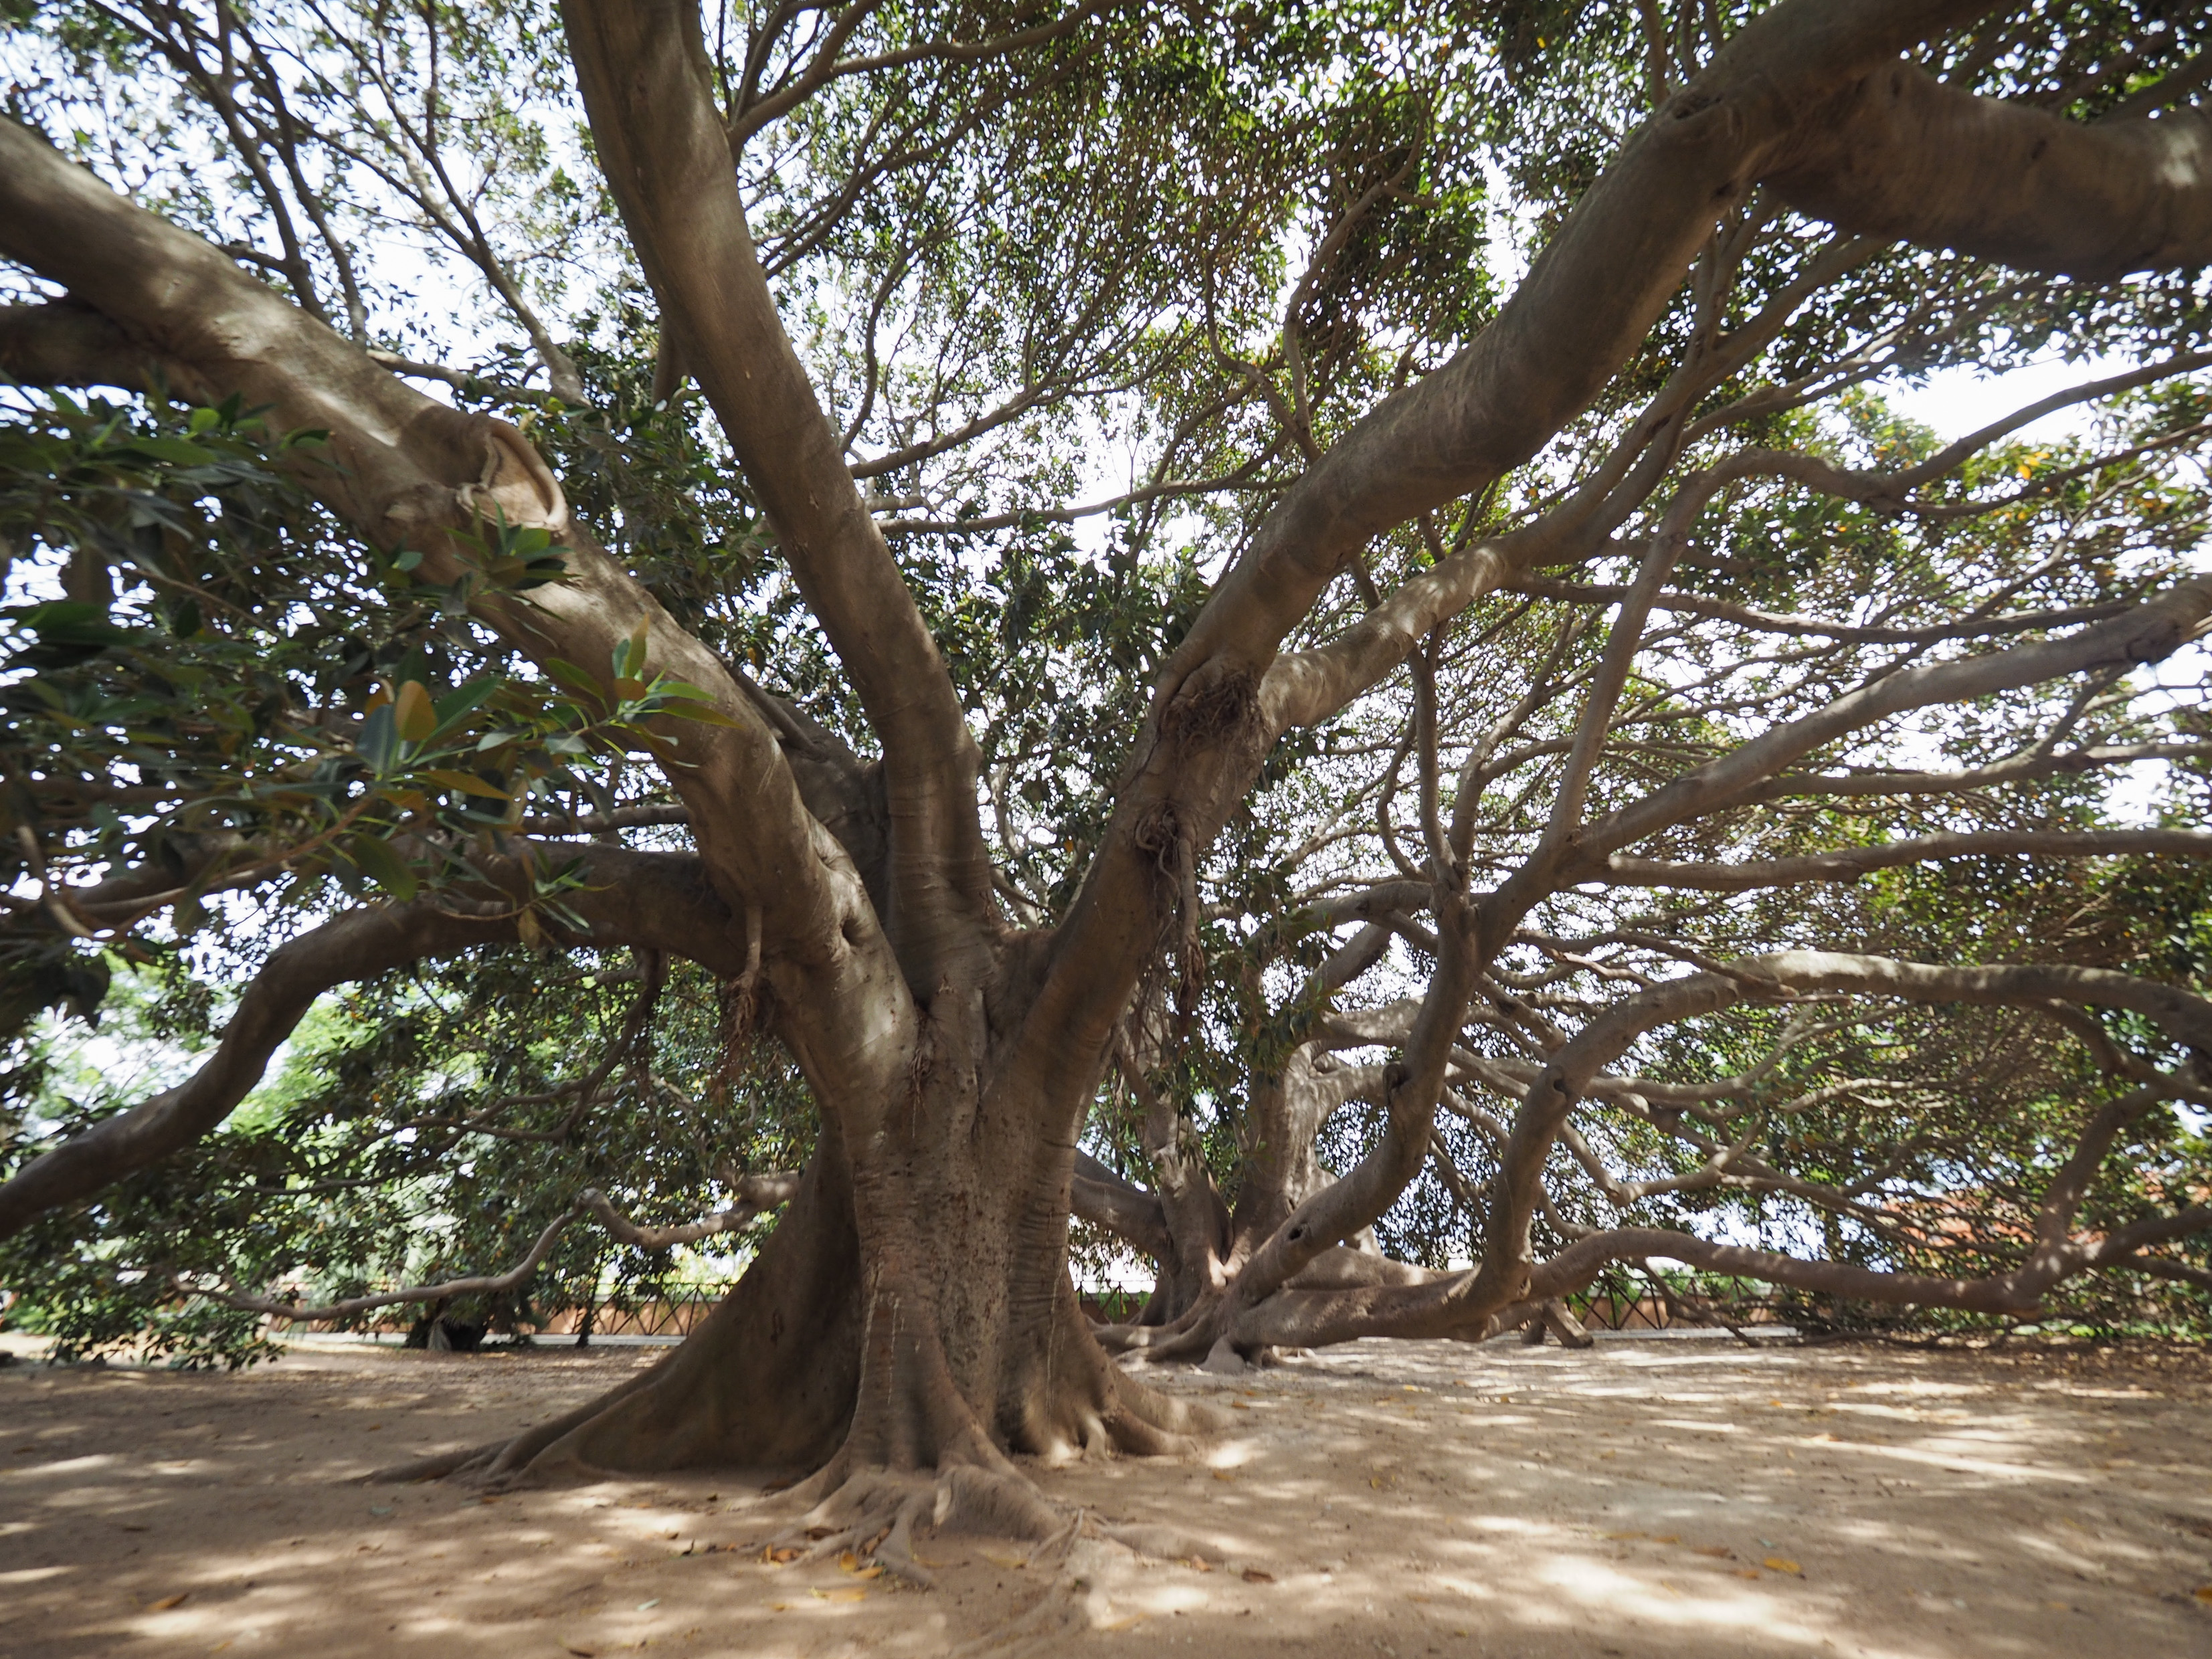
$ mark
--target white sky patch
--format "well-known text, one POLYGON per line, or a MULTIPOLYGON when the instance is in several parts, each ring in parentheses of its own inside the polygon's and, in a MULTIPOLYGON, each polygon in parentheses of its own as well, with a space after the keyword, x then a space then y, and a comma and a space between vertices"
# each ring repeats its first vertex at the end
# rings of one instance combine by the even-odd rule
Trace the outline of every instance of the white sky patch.
MULTIPOLYGON (((2028 364, 1996 375, 1966 367, 1932 371, 1919 386, 1894 381, 1881 387, 1885 400, 1900 414, 1933 428, 1946 441, 1963 437, 2049 395, 2126 372, 2132 365, 2094 358, 2068 362, 2055 360, 2028 364)), ((2049 441, 2087 434, 2097 404, 2075 404, 2041 417, 2014 435, 2015 441, 2049 441)))

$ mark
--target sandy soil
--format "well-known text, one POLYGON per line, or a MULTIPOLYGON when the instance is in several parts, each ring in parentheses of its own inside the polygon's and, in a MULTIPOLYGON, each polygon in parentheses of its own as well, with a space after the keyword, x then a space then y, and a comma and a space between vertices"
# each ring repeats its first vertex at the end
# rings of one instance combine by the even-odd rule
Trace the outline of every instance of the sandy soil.
POLYGON ((1204 1553, 1199 1560, 1150 1560, 1087 1540, 1053 1568, 986 1539, 925 1540, 942 1583, 927 1593, 858 1577, 833 1561, 765 1565, 761 1546, 794 1518, 792 1502, 728 1471, 486 1497, 451 1485, 363 1486, 357 1476, 407 1455, 482 1439, 568 1407, 650 1360, 637 1349, 459 1356, 313 1346, 242 1376, 14 1364, 0 1370, 0 1651, 14 1659, 141 1655, 748 1656, 1063 1654, 1104 1659, 1177 1647, 1219 1659, 1250 1655, 1483 1655, 1502 1659, 1808 1655, 2187 1659, 2212 1655, 2212 1364, 2203 1353, 2148 1351, 1993 1355, 1638 1340, 1574 1354, 1512 1345, 1363 1344, 1237 1379, 1170 1374, 1165 1385, 1231 1403, 1237 1426, 1198 1460, 1100 1462, 1038 1473, 1048 1494, 1103 1518, 1179 1528, 1204 1553))

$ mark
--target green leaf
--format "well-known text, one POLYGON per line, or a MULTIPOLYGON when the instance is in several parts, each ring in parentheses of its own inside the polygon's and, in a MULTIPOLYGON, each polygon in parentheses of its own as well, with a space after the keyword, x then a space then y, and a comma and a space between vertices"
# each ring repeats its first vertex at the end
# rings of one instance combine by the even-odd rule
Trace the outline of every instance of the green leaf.
POLYGON ((495 676, 488 676, 473 680, 435 702, 436 729, 431 733, 430 741, 441 740, 465 718, 503 688, 506 681, 495 676))
POLYGON ((382 776, 390 770, 397 760, 400 738, 394 718, 394 704, 387 703, 380 705, 365 719, 356 750, 375 775, 382 776))
POLYGON ((370 832, 362 832, 348 838, 347 851, 356 865, 399 902, 404 902, 415 897, 421 886, 416 872, 387 842, 370 832))
POLYGON ((448 788, 472 795, 505 801, 512 798, 507 791, 474 775, 455 769, 427 769, 423 775, 448 788))
POLYGON ((192 466, 214 465, 224 459, 216 452, 185 439, 155 435, 137 437, 124 448, 124 453, 139 454, 157 461, 179 465, 192 466))
POLYGON ((600 686, 586 672, 574 664, 560 659, 550 659, 544 665, 552 678, 575 695, 598 707, 604 700, 600 686))
POLYGON ((649 619, 641 616, 635 629, 626 640, 618 643, 611 654, 614 674, 617 682, 641 678, 647 651, 647 639, 649 619))
POLYGON ((710 704, 686 703, 678 702, 659 711, 671 718, 684 720, 708 726, 733 728, 738 726, 738 722, 710 704))
POLYGON ((409 680, 401 685, 394 705, 397 727, 400 737, 408 742, 419 744, 430 738, 438 723, 437 713, 427 688, 421 681, 409 680))

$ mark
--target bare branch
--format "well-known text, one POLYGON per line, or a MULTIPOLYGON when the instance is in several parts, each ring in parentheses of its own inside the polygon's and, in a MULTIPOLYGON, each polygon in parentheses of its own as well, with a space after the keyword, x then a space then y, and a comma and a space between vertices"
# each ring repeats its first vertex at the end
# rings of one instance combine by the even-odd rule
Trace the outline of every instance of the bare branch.
POLYGON ((2046 858, 2098 858, 2148 854, 2212 858, 2212 833, 2184 830, 2139 830, 2068 831, 1984 831, 1948 833, 1790 858, 1729 863, 1694 863, 1612 856, 1601 867, 1601 878, 1617 884, 1735 892, 1812 882, 1854 880, 1875 871, 1914 863, 1959 858, 2013 855, 2046 858))

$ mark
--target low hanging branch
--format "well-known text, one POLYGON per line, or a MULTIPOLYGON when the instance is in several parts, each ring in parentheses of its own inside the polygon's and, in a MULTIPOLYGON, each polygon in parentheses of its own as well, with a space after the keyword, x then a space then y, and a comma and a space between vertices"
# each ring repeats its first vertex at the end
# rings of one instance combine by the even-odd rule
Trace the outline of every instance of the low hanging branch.
POLYGON ((538 1270, 562 1232, 574 1221, 592 1215, 619 1242, 647 1249, 663 1250, 719 1234, 732 1232, 796 1194, 799 1182, 798 1172, 777 1171, 743 1177, 735 1184, 740 1200, 726 1210, 694 1223, 666 1228, 642 1227, 629 1219, 597 1188, 586 1188, 573 1205, 548 1224, 517 1265, 497 1275, 478 1275, 360 1297, 314 1307, 197 1284, 189 1275, 173 1272, 169 1279, 179 1291, 240 1310, 258 1313, 294 1323, 322 1323, 346 1320, 389 1306, 438 1302, 470 1295, 500 1296, 520 1289, 538 1270))
POLYGON ((188 1274, 172 1273, 170 1279, 179 1291, 244 1311, 259 1313, 295 1323, 322 1323, 348 1319, 388 1306, 444 1300, 464 1295, 501 1295, 519 1288, 534 1273, 563 1230, 584 1212, 580 1206, 573 1206, 547 1225, 520 1262, 506 1273, 490 1276, 474 1276, 356 1297, 325 1305, 304 1307, 279 1300, 245 1295, 233 1290, 211 1288, 194 1283, 188 1274))

